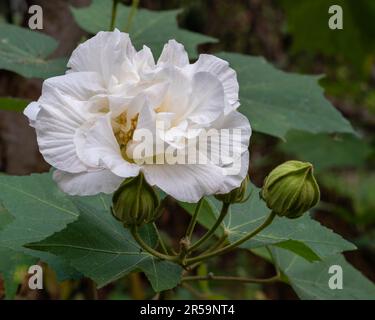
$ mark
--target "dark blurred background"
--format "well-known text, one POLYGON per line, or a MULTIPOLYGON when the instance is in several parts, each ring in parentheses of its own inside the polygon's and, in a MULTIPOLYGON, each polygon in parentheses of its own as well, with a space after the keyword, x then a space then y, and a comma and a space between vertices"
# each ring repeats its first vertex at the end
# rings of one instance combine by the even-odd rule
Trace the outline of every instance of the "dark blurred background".
MULTIPOLYGON (((299 73, 327 75, 320 81, 328 98, 341 113, 351 121, 361 139, 354 143, 344 137, 337 137, 338 141, 345 141, 337 147, 336 157, 325 137, 291 133, 287 143, 266 135, 254 134, 251 143, 251 161, 250 172, 253 182, 259 186, 270 169, 285 160, 295 158, 312 161, 318 168, 317 173, 322 190, 322 202, 314 214, 317 220, 356 244, 360 250, 345 254, 348 260, 371 280, 375 282, 375 175, 374 170, 375 88, 375 1, 331 0, 230 0, 141 0, 139 6, 154 10, 184 8, 178 19, 181 27, 212 36, 219 39, 218 43, 200 46, 199 52, 231 51, 263 56, 278 68, 299 73), (325 32, 327 22, 314 23, 327 16, 326 7, 328 2, 340 4, 344 10, 344 29, 338 37, 333 39, 325 32), (333 157, 331 162, 326 159, 333 157)), ((27 17, 27 8, 33 4, 41 5, 44 11, 44 32, 60 42, 54 56, 68 56, 81 40, 88 36, 75 22, 69 10, 69 6, 81 7, 89 5, 90 0, 0 0, 0 20, 24 25, 27 17)), ((4 111, 0 111, 0 172, 18 175, 48 171, 49 167, 38 152, 35 135, 22 114, 4 111)), ((285 284, 275 284, 264 286, 245 286, 217 284, 212 287, 201 288, 206 297, 221 298, 262 299, 297 299, 296 294, 285 284)), ((58 285, 52 270, 48 271, 47 289, 41 294, 21 289, 17 297, 30 299, 86 298, 90 297, 88 280, 69 281, 58 285)), ((237 274, 265 277, 273 275, 273 266, 248 253, 239 252, 227 258, 220 258, 212 264, 223 274, 236 270, 237 274)), ((42 81, 37 79, 29 80, 10 72, 0 70, 0 96, 23 97, 31 100, 39 98, 42 81)), ((99 290, 99 298, 105 299, 150 298, 150 290, 141 275, 133 275, 99 290)), ((176 240, 182 235, 189 217, 172 204, 159 225, 176 240)), ((178 290, 176 298, 193 298, 203 294, 193 291, 178 290)), ((2 287, 0 279, 0 298, 2 295, 2 287)), ((131 1, 122 1, 127 5, 131 1)))

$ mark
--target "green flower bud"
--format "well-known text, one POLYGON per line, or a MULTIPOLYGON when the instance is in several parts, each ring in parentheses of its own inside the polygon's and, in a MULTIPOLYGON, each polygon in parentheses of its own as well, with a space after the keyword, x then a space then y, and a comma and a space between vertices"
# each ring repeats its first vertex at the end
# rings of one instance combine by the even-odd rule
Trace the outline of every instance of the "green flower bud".
POLYGON ((272 210, 279 216, 285 216, 289 218, 297 218, 303 215, 307 211, 318 203, 320 198, 320 194, 319 187, 314 177, 312 164, 293 160, 294 161, 288 161, 278 166, 270 172, 266 178, 261 192, 261 196, 265 201, 268 207, 272 210))
POLYGON ((223 202, 224 203, 234 204, 235 203, 240 203, 244 202, 248 199, 247 194, 247 188, 250 180, 248 174, 246 177, 238 188, 234 189, 228 193, 224 194, 217 194, 216 193, 215 198, 223 202))
POLYGON ((123 182, 119 188, 114 194, 112 200, 112 213, 116 219, 122 222, 125 227, 135 226, 133 225, 140 226, 155 221, 158 217, 161 211, 157 210, 159 205, 159 199, 155 191, 146 181, 142 173, 133 178, 128 178, 123 182))

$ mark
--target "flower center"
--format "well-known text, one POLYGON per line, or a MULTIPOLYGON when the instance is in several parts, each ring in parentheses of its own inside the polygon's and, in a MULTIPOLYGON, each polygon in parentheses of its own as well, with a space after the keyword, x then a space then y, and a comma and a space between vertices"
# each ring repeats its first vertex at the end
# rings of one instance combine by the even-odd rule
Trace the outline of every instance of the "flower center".
POLYGON ((139 114, 137 113, 134 117, 129 120, 126 111, 114 119, 112 126, 115 136, 118 143, 120 147, 121 153, 124 159, 130 161, 126 153, 126 149, 128 142, 132 140, 134 132, 137 126, 138 118, 139 114))

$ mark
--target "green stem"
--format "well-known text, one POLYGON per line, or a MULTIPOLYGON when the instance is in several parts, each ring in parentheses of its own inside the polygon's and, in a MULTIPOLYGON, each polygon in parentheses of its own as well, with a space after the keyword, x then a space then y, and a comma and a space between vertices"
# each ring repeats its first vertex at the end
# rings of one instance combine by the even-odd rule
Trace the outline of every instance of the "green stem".
MULTIPOLYGON (((224 244, 228 237, 228 233, 226 231, 223 236, 216 242, 210 247, 205 251, 202 253, 205 254, 215 250, 219 248, 224 244)), ((193 270, 204 262, 200 261, 192 265, 189 265, 188 269, 189 271, 193 270)))
POLYGON ((158 242, 160 245, 164 253, 168 255, 169 253, 165 244, 162 238, 158 228, 157 227, 155 223, 153 223, 154 228, 156 232, 158 240, 158 242))
POLYGON ((131 229, 131 232, 134 238, 141 247, 142 248, 147 252, 158 258, 171 261, 175 261, 177 260, 176 257, 164 254, 157 251, 144 242, 144 240, 140 237, 137 226, 133 226, 131 229))
POLYGON ((125 32, 129 32, 130 29, 135 15, 137 11, 139 4, 139 0, 133 0, 132 3, 132 5, 128 16, 127 23, 124 29, 125 32))
POLYGON ((186 235, 185 237, 190 240, 196 224, 199 213, 203 203, 204 198, 201 198, 198 203, 196 207, 193 215, 186 231, 186 235))
POLYGON ((204 252, 206 253, 211 252, 216 250, 220 248, 224 244, 228 237, 228 233, 225 231, 224 230, 224 234, 209 248, 204 252))
POLYGON ((120 0, 113 0, 112 7, 112 12, 111 19, 110 30, 113 31, 115 27, 116 18, 117 14, 117 9, 119 1, 120 0))
POLYGON ((223 204, 220 215, 219 216, 212 228, 205 233, 205 235, 189 248, 189 252, 191 252, 196 249, 200 246, 212 236, 220 225, 224 219, 228 212, 228 211, 230 204, 228 203, 223 203, 223 204))
POLYGON ((205 281, 209 280, 218 281, 229 281, 233 282, 252 283, 271 283, 280 280, 280 276, 278 275, 268 278, 262 279, 248 278, 244 277, 224 276, 215 276, 211 274, 207 274, 209 275, 201 276, 190 276, 184 277, 183 276, 182 281, 205 281))
POLYGON ((196 262, 205 260, 214 256, 223 254, 237 247, 248 240, 256 235, 264 229, 269 225, 270 225, 274 218, 275 218, 276 214, 272 211, 265 221, 257 228, 253 231, 242 238, 231 244, 223 248, 221 248, 217 250, 189 259, 186 260, 186 266, 196 263, 196 262))

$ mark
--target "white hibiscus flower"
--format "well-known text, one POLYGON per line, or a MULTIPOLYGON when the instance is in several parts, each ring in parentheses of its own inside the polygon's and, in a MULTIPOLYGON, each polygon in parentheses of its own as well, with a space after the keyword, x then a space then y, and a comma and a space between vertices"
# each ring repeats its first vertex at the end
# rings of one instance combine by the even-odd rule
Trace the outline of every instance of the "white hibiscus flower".
MULTIPOLYGON (((165 46, 156 64, 149 48, 145 46, 138 53, 132 45, 128 35, 115 30, 114 32, 101 32, 78 47, 73 53, 68 63, 69 69, 65 75, 47 79, 44 83, 40 99, 27 107, 25 114, 36 131, 40 150, 46 161, 56 168, 54 179, 62 190, 73 195, 93 195, 101 192, 113 193, 125 178, 137 176, 141 171, 150 185, 156 185, 168 194, 181 201, 197 202, 202 196, 228 192, 240 185, 248 170, 248 146, 251 133, 250 125, 246 117, 236 111, 238 105, 238 84, 235 71, 229 67, 227 62, 211 55, 202 54, 194 64, 190 64, 187 53, 182 45, 171 39, 165 46), (177 164, 143 162, 135 151, 142 142, 136 139, 137 132, 146 129, 153 133, 153 137, 160 136, 157 122, 163 123, 165 133, 162 138, 164 146, 169 147, 168 151, 186 149, 190 143, 208 129, 241 129, 240 139, 234 138, 223 143, 234 148, 235 157, 224 157, 213 143, 208 142, 208 150, 221 160, 214 162, 207 158, 205 163, 177 164), (237 174, 226 174, 229 165, 239 165, 237 174)), ((154 150, 143 156, 149 159, 161 156, 154 150)))

